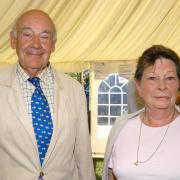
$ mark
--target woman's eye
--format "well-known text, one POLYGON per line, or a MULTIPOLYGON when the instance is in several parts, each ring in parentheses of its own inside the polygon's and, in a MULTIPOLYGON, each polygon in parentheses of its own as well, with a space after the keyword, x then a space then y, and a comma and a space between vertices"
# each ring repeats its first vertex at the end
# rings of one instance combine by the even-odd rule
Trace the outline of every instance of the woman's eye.
POLYGON ((146 78, 149 80, 155 80, 157 78, 153 76, 146 78))
POLYGON ((177 78, 173 76, 170 76, 165 79, 170 80, 175 80, 177 78))

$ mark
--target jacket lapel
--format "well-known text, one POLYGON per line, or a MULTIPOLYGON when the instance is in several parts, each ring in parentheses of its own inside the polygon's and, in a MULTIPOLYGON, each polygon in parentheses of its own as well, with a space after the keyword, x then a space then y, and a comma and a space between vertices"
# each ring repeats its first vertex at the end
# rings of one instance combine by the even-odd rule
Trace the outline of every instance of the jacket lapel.
POLYGON ((33 144, 37 152, 37 145, 36 141, 32 124, 32 120, 29 118, 27 108, 26 110, 25 104, 22 97, 21 90, 17 81, 17 79, 13 81, 12 88, 10 88, 10 91, 8 99, 9 103, 9 104, 11 108, 14 112, 16 114, 17 118, 21 123, 22 125, 25 129, 33 144))
POLYGON ((45 159, 43 163, 43 165, 44 167, 50 157, 52 153, 55 148, 54 148, 58 139, 59 139, 59 133, 60 133, 62 128, 62 124, 61 123, 66 111, 65 110, 67 102, 68 97, 67 94, 64 89, 63 86, 62 82, 63 82, 57 74, 55 73, 54 93, 54 108, 53 125, 53 132, 49 148, 48 149, 45 159))
POLYGON ((1 71, 0 84, 0 85, 5 86, 8 88, 9 92, 7 101, 9 102, 9 106, 12 110, 17 118, 21 123, 25 129, 35 147, 37 148, 36 142, 32 125, 32 121, 29 118, 27 110, 25 106, 25 105, 22 94, 21 95, 21 90, 16 74, 16 70, 17 64, 15 64, 10 66, 9 66, 5 69, 1 71))
MULTIPOLYGON (((29 117, 21 92, 21 89, 19 85, 18 80, 16 76, 16 68, 17 64, 10 66, 4 70, 4 75, 2 70, 1 75, 2 75, 0 78, 0 85, 5 86, 7 87, 7 91, 10 91, 8 92, 7 103, 9 104, 9 108, 13 111, 12 115, 16 117, 17 121, 21 121, 20 122, 27 133, 27 135, 29 138, 29 143, 32 143, 34 148, 34 151, 32 152, 36 153, 34 157, 36 157, 36 161, 38 156, 39 157, 37 149, 37 146, 33 128, 32 125, 32 121, 29 117)), ((25 133, 24 135, 26 135, 25 133)))

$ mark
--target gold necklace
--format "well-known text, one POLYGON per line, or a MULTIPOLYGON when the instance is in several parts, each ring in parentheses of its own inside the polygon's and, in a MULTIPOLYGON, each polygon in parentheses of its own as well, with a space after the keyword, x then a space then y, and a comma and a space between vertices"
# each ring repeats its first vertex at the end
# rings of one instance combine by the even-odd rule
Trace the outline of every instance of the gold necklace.
POLYGON ((171 120, 167 127, 163 136, 160 142, 156 148, 154 152, 152 152, 152 153, 148 158, 143 161, 140 161, 139 158, 139 153, 141 138, 142 125, 144 120, 144 116, 143 119, 142 121, 141 121, 139 133, 138 144, 136 159, 135 163, 133 164, 136 166, 138 166, 138 164, 143 163, 145 163, 151 159, 155 154, 161 145, 165 138, 171 123, 173 120, 175 113, 175 109, 171 118, 171 120))

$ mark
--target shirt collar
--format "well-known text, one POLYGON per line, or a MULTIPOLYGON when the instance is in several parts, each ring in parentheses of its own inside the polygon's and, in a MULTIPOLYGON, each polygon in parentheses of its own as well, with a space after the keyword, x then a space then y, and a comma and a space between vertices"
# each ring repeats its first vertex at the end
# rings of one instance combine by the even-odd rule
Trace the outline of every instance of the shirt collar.
MULTIPOLYGON (((52 69, 52 68, 50 65, 42 71, 38 76, 43 83, 48 83, 48 80, 49 78, 54 79, 54 75, 52 69)), ((27 81, 29 77, 29 76, 23 69, 20 65, 19 62, 17 65, 16 72, 19 77, 24 81, 27 81)))

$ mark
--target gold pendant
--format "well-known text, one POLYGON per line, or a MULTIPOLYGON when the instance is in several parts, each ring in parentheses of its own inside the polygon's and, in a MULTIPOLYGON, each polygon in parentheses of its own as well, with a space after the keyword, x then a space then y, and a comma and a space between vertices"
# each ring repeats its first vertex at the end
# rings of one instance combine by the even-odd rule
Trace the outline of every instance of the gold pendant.
POLYGON ((138 161, 137 161, 133 164, 136 166, 138 166, 138 161))

